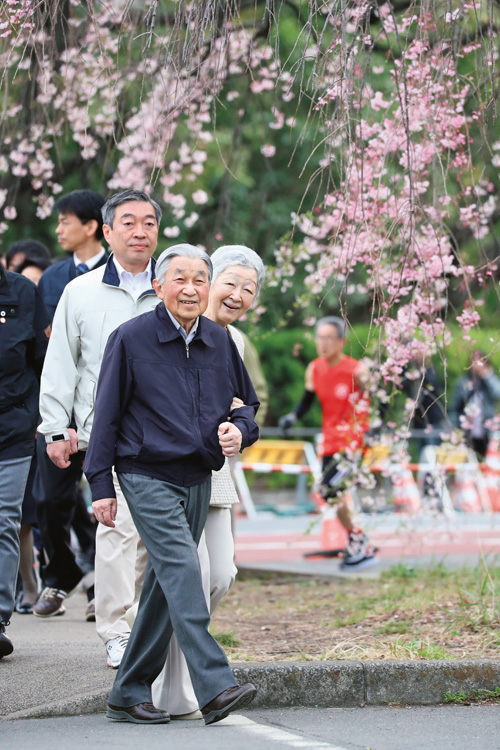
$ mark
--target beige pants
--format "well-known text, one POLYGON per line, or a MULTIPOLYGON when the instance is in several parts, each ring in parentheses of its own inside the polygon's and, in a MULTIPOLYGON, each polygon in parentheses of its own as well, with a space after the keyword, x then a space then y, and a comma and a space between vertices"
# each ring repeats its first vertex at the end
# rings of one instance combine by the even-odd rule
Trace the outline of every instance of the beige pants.
MULTIPOLYGON (((198 547, 203 587, 211 615, 234 582, 237 572, 234 562, 234 542, 232 533, 230 509, 210 506, 204 531, 198 547)), ((152 701, 156 707, 166 710, 173 715, 179 715, 189 713, 199 708, 194 692, 185 659, 174 634, 170 642, 168 655, 164 668, 152 686, 152 701)))
POLYGON ((117 514, 114 528, 107 527, 99 522, 96 535, 95 588, 96 628, 99 636, 105 643, 118 636, 130 632, 130 628, 125 619, 126 612, 138 601, 143 584, 147 560, 147 551, 139 537, 126 502, 115 474, 113 478, 117 499, 117 514))

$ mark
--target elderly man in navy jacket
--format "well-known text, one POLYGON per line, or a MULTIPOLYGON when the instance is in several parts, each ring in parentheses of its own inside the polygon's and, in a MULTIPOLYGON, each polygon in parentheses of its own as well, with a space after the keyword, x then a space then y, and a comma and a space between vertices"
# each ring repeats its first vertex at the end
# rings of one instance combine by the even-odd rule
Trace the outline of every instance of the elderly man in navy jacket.
POLYGON ((212 268, 207 254, 191 245, 179 245, 161 254, 156 269, 155 291, 164 304, 120 326, 111 334, 104 354, 96 402, 95 418, 84 468, 92 490, 94 513, 100 522, 112 527, 117 510, 111 472, 113 464, 134 520, 150 556, 137 618, 109 700, 107 717, 137 723, 166 723, 170 716, 151 704, 151 685, 164 664, 171 635, 174 629, 189 666, 191 678, 206 724, 216 722, 250 702, 256 691, 252 685, 237 686, 224 653, 209 633, 209 615, 202 588, 197 549, 209 506, 212 470, 221 469, 225 456, 232 456, 259 437, 255 419, 258 401, 235 344, 224 329, 201 315, 207 307, 212 268), (236 395, 245 405, 231 411, 232 400, 236 395))

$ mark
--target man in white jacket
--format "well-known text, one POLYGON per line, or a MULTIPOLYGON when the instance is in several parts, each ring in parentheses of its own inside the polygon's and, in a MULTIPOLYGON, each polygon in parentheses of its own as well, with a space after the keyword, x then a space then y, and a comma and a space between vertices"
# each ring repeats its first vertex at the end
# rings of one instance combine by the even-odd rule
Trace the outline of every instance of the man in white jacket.
MULTIPOLYGON (((153 254, 157 246, 161 209, 145 192, 128 190, 112 196, 102 208, 104 237, 113 253, 106 265, 77 278, 65 287, 56 311, 41 380, 40 410, 42 421, 38 431, 45 435, 48 456, 61 470, 70 466, 69 457, 79 451, 84 458, 92 426, 96 391, 102 357, 109 335, 121 324, 157 306, 158 299, 152 287, 154 272, 153 254), (77 430, 69 428, 73 414, 77 430)), ((138 536, 119 486, 116 481, 118 504, 117 522, 114 529, 99 524, 96 539, 95 580, 96 622, 97 632, 106 645, 108 667, 118 668, 131 631, 124 618, 142 584, 146 560, 145 550, 138 542, 138 536)), ((59 608, 69 592, 53 583, 39 597, 59 608)))

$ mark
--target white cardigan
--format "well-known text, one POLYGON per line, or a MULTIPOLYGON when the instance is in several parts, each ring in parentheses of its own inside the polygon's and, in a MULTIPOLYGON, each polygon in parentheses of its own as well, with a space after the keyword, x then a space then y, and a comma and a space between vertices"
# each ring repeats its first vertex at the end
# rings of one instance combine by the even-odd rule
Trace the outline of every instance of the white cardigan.
MULTIPOLYGON (((219 471, 212 472, 212 484, 210 506, 227 507, 239 502, 239 500, 232 477, 228 459, 226 458, 224 465, 219 471)), ((239 331, 230 325, 228 328, 229 332, 232 337, 240 355, 243 360, 244 352, 244 341, 239 331)))

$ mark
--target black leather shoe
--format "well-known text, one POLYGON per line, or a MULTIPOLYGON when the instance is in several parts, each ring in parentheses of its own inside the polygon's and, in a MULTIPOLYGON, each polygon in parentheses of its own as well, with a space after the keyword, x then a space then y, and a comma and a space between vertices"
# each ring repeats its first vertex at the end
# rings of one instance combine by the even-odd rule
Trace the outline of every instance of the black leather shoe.
POLYGON ((158 724, 167 723, 171 720, 169 714, 165 711, 158 709, 151 703, 142 703, 129 707, 120 707, 109 704, 106 716, 115 720, 141 724, 158 724))
POLYGON ((0 659, 11 654, 14 649, 12 642, 5 632, 5 626, 0 623, 0 659))
POLYGON ((241 709, 251 703, 257 691, 252 684, 248 683, 241 686, 237 685, 229 688, 224 691, 201 709, 204 719, 206 725, 214 723, 227 717, 232 712, 238 709, 241 709))

